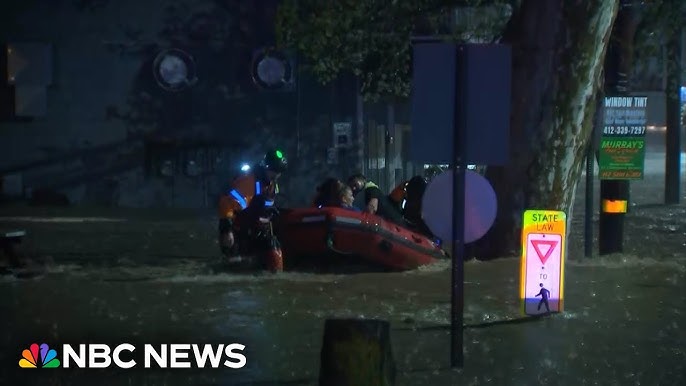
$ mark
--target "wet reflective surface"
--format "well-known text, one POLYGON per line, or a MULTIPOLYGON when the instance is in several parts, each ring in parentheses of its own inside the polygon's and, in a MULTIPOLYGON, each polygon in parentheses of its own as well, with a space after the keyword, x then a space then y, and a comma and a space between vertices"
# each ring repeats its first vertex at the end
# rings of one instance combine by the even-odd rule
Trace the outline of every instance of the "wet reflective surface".
POLYGON ((447 261, 415 272, 346 275, 287 273, 276 275, 242 275, 223 272, 216 267, 215 223, 210 215, 186 212, 149 212, 118 210, 54 210, 22 208, 2 214, 0 228, 23 228, 29 233, 21 249, 48 268, 38 275, 19 278, 6 272, 0 279, 0 385, 316 385, 324 320, 331 317, 381 318, 391 321, 393 351, 398 367, 397 385, 682 385, 686 371, 686 207, 635 207, 627 220, 627 254, 584 260, 579 252, 580 214, 575 217, 565 280, 565 313, 537 319, 521 317, 518 298, 519 262, 517 258, 465 263, 465 370, 449 369, 450 270, 447 261), (241 343, 246 345, 247 366, 242 369, 136 369, 130 370, 46 369, 30 370, 17 368, 21 351, 35 341, 59 348, 62 343, 158 344, 165 343, 241 343))
MULTIPOLYGON (((3 278, 0 335, 4 349, 43 340, 55 345, 63 343, 241 343, 247 346, 248 365, 242 370, 145 370, 113 371, 105 378, 100 370, 53 370, 53 376, 65 384, 148 384, 167 385, 200 384, 316 384, 323 324, 327 317, 383 318, 391 321, 393 349, 398 366, 398 385, 441 384, 558 384, 682 384, 684 375, 686 336, 684 332, 685 277, 686 263, 683 258, 670 261, 628 258, 624 261, 598 259, 588 263, 568 263, 565 313, 546 318, 526 320, 520 317, 517 298, 518 264, 516 258, 490 262, 470 262, 466 264, 465 370, 449 371, 449 272, 447 264, 422 271, 395 274, 323 275, 288 273, 277 276, 250 276, 208 272, 207 264, 189 262, 161 268, 145 267, 112 270, 55 265, 48 274, 32 279, 3 278)), ((17 374, 18 350, 3 350, 2 362, 5 376, 17 374)), ((36 370, 35 380, 43 380, 45 370, 36 370)))

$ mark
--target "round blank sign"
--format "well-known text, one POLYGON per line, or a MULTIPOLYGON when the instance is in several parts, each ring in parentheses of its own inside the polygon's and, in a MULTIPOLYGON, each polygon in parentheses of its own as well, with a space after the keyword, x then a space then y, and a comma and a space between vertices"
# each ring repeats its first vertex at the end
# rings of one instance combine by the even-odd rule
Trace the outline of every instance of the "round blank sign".
MULTIPOLYGON (((488 180, 479 174, 470 170, 466 170, 465 181, 465 243, 471 243, 483 237, 493 224, 495 220, 497 211, 497 197, 488 180)), ((452 197, 453 171, 448 170, 433 178, 427 187, 422 200, 422 215, 425 222, 432 232, 443 240, 452 240, 452 197)))

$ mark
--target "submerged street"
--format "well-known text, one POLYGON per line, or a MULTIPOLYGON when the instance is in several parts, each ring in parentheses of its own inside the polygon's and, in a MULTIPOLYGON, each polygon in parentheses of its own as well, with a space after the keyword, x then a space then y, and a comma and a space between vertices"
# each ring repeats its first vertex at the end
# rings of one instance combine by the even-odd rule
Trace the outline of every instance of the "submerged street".
POLYGON ((455 371, 449 368, 450 265, 447 261, 413 272, 345 275, 293 273, 248 275, 223 272, 218 267, 212 215, 178 211, 90 210, 18 208, 23 218, 10 213, 2 221, 3 227, 20 227, 29 231, 22 250, 48 268, 36 277, 20 278, 8 274, 0 276, 0 310, 1 384, 26 385, 50 381, 55 384, 142 385, 317 385, 324 320, 332 317, 379 318, 391 321, 393 350, 398 369, 398 385, 466 385, 479 384, 512 385, 681 385, 686 371, 686 314, 686 255, 677 246, 684 241, 684 207, 636 208, 628 218, 627 254, 584 259, 577 249, 583 217, 576 216, 565 280, 565 313, 539 319, 521 317, 518 304, 519 266, 518 258, 467 262, 465 276, 465 370, 455 371), (243 369, 131 370, 54 369, 30 373, 16 366, 21 350, 31 343, 123 343, 240 343, 246 345, 247 366, 243 369))
MULTIPOLYGON (((410 273, 342 276, 287 273, 279 276, 243 277, 237 275, 204 273, 201 264, 179 264, 162 269, 147 268, 121 269, 110 272, 62 267, 38 280, 3 279, 2 285, 2 341, 4 349, 39 340, 53 343, 110 342, 173 343, 178 341, 246 344, 248 365, 242 370, 161 370, 119 371, 103 380, 100 370, 56 370, 54 374, 64 384, 87 380, 101 385, 144 384, 175 385, 214 383, 228 385, 316 384, 323 325, 327 317, 381 318, 391 321, 393 350, 398 366, 399 385, 502 384, 628 384, 677 385, 683 383, 686 339, 683 308, 686 297, 684 287, 685 259, 668 262, 631 258, 624 261, 597 260, 589 263, 570 263, 567 270, 566 313, 538 320, 523 320, 517 311, 517 259, 488 262, 471 262, 466 264, 465 371, 449 371, 449 273, 447 265, 410 273)), ((19 351, 3 350, 2 366, 15 374, 19 351)))

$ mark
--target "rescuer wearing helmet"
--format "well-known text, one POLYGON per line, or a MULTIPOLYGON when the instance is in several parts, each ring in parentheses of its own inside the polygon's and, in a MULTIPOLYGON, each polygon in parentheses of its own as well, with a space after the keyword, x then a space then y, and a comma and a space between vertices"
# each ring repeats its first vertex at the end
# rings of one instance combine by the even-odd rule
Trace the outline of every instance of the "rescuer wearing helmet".
POLYGON ((245 235, 250 234, 253 227, 268 209, 274 207, 276 197, 279 192, 279 187, 277 181, 281 174, 287 170, 287 159, 281 150, 274 149, 267 152, 261 162, 256 165, 247 173, 235 179, 230 189, 221 196, 219 202, 219 243, 222 253, 230 258, 238 256, 241 252, 245 252, 249 245, 239 245, 237 234, 245 235))

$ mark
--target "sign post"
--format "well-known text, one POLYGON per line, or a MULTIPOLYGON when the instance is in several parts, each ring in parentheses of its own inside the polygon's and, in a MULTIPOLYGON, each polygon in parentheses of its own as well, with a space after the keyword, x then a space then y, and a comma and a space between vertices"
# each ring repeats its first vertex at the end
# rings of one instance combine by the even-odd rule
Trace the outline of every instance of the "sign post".
POLYGON ((452 159, 451 163, 453 168, 452 191, 453 202, 452 209, 452 233, 451 237, 452 243, 451 306, 451 367, 463 368, 464 362, 463 335, 464 323, 463 317, 464 311, 464 249, 465 240, 464 236, 465 220, 465 184, 467 163, 465 154, 468 137, 466 119, 467 88, 461 86, 465 83, 467 74, 464 47, 460 46, 458 50, 456 66, 455 87, 456 92, 455 97, 456 107, 454 111, 454 133, 452 159))
POLYGON ((524 213, 522 233, 522 251, 520 269, 520 296, 522 311, 525 315, 540 315, 563 311, 564 295, 564 271, 566 235, 566 215, 563 211, 541 210, 528 210, 524 213))
POLYGON ((511 50, 509 46, 496 44, 472 44, 460 45, 430 39, 419 42, 414 38, 413 63, 411 152, 414 162, 429 164, 451 164, 453 168, 451 185, 449 189, 452 214, 449 224, 442 224, 450 228, 448 243, 452 244, 451 329, 451 367, 463 367, 464 248, 465 240, 465 184, 467 164, 490 165, 504 165, 507 161, 509 149, 509 127, 511 88, 511 50))

